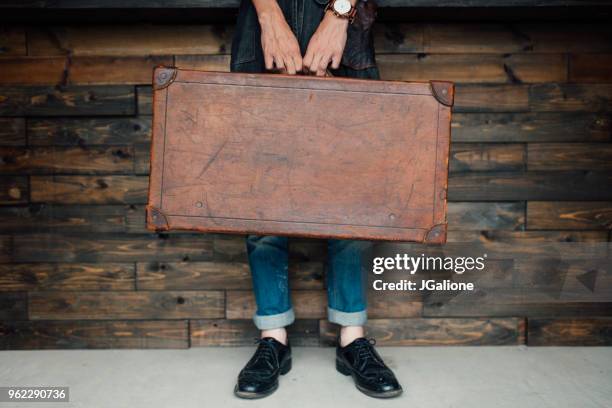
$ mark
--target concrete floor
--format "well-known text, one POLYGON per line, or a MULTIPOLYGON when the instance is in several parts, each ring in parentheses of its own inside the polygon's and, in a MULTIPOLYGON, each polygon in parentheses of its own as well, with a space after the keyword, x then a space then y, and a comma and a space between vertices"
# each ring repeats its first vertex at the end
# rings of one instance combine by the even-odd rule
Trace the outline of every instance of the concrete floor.
MULTIPOLYGON (((136 350, 0 351, 0 386, 69 386, 71 403, 52 403, 52 407, 120 408, 189 407, 284 407, 335 407, 405 407, 432 408, 436 407, 539 408, 569 408, 612 407, 612 348, 537 348, 511 347, 381 348, 380 352, 396 373, 404 387, 404 396, 394 400, 373 400, 354 389, 351 378, 338 375, 333 366, 334 350, 330 348, 294 348, 293 370, 281 379, 280 389, 267 399, 253 401, 237 400, 232 394, 235 377, 252 352, 253 348, 195 348, 187 350, 136 350)), ((0 407, 42 407, 48 404, 0 403, 0 407)))

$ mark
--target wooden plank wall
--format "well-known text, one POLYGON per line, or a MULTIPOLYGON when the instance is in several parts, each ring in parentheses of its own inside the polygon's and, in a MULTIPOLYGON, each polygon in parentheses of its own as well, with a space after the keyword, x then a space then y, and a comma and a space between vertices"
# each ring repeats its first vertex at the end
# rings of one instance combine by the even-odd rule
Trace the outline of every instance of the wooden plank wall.
MULTIPOLYGON (((181 348, 193 346, 250 344, 256 332, 250 320, 254 306, 243 237, 181 233, 151 234, 144 229, 151 122, 151 68, 159 64, 173 64, 183 68, 228 70, 232 26, 124 25, 3 26, 0 35, 0 348, 181 348)), ((382 78, 404 80, 449 79, 457 83, 449 190, 450 242, 475 242, 489 249, 502 242, 527 253, 540 242, 609 242, 612 223, 612 27, 602 23, 533 22, 527 23, 431 23, 379 24, 376 29, 376 43, 382 78)), ((503 264, 491 268, 481 280, 489 283, 479 302, 464 303, 398 294, 370 293, 370 331, 384 345, 612 345, 612 312, 610 298, 573 302, 541 296, 529 305, 514 302, 505 285, 509 275, 503 264)), ((294 345, 314 345, 331 343, 336 331, 325 319, 325 243, 295 238, 291 242, 291 283, 298 321, 292 328, 294 345)), ((545 262, 518 275, 540 296, 557 278, 558 271, 545 262)), ((599 269, 599 284, 610 290, 611 271, 599 269)), ((580 263, 573 270, 575 277, 592 269, 580 263)))

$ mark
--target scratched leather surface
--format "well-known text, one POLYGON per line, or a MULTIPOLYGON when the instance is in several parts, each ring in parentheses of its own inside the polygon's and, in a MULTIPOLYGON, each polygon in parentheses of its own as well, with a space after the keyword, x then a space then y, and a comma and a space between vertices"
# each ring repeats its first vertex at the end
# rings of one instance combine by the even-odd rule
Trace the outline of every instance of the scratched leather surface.
MULTIPOLYGON (((439 103, 431 94, 428 84, 410 84, 349 79, 294 77, 267 75, 203 73, 179 70, 176 80, 166 88, 155 91, 154 136, 153 149, 159 156, 152 158, 152 180, 162 179, 158 186, 152 181, 153 196, 160 199, 149 201, 172 221, 172 217, 181 216, 193 220, 193 229, 244 232, 276 232, 281 234, 329 237, 423 240, 430 229, 445 222, 445 200, 450 122, 450 108, 439 103), (402 232, 419 229, 419 234, 402 232)), ((182 219, 180 228, 191 228, 182 219)))

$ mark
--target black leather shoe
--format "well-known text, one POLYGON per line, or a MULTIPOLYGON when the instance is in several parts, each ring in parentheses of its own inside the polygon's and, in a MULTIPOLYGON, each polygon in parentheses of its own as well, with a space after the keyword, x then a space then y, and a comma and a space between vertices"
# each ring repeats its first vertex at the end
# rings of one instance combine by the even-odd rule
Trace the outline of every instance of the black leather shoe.
POLYGON ((351 343, 344 347, 340 347, 339 342, 336 352, 336 367, 337 371, 345 375, 350 375, 353 377, 356 387, 365 394, 372 397, 383 398, 390 398, 398 396, 402 393, 402 388, 395 377, 393 373, 385 364, 380 356, 374 348, 375 343, 375 339, 358 338, 351 343))
POLYGON ((279 375, 283 375, 289 372, 291 368, 291 349, 289 344, 286 346, 271 337, 267 337, 262 339, 257 339, 258 347, 253 356, 239 374, 237 383, 234 390, 235 395, 241 398, 251 399, 262 398, 272 394, 278 387, 278 381, 279 375))

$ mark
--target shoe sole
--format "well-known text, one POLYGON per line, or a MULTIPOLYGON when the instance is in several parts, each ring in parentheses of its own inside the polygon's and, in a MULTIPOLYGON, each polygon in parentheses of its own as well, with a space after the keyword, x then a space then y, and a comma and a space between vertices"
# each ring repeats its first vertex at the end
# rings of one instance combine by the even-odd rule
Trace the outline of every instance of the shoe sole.
POLYGON ((278 382, 276 385, 269 390, 265 392, 261 393, 247 392, 243 391, 239 391, 236 386, 234 393, 237 397, 244 399, 257 399, 264 398, 270 395, 275 392, 278 388, 278 382))
POLYGON ((356 388, 361 392, 368 396, 376 398, 385 399, 397 397, 403 393, 403 389, 401 387, 396 390, 381 392, 375 392, 362 387, 358 384, 353 374, 353 370, 347 367, 344 363, 337 359, 336 360, 336 368, 339 373, 343 375, 352 377, 356 388))
MULTIPOLYGON (((278 381, 272 388, 264 392, 258 393, 253 392, 239 391, 236 384, 234 391, 234 395, 239 398, 246 399, 258 399, 266 397, 270 395, 276 391, 279 386, 278 381)), ((281 376, 287 374, 291 370, 292 366, 291 358, 285 362, 285 363, 281 368, 279 373, 281 376)))

